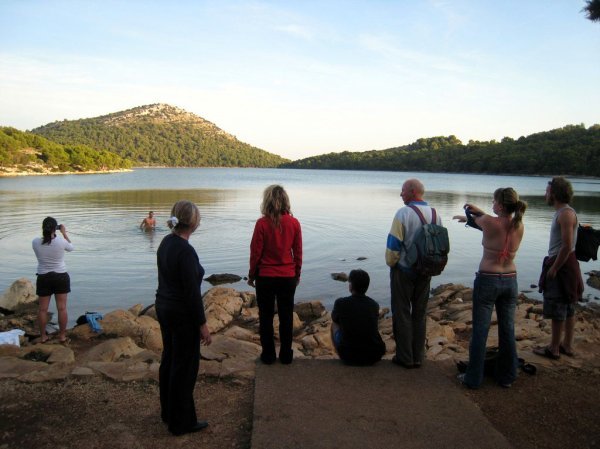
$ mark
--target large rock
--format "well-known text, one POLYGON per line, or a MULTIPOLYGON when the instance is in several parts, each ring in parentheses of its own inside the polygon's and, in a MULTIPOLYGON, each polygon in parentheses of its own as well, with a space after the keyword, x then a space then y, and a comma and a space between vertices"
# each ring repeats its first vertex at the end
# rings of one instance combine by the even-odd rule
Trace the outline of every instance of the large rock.
POLYGON ((216 285, 228 283, 234 283, 238 282, 242 280, 241 276, 227 273, 221 274, 213 274, 203 279, 208 282, 212 285, 216 285))
POLYGON ((30 372, 46 369, 48 365, 43 362, 38 362, 20 359, 21 358, 5 356, 7 357, 0 357, 0 379, 7 378, 17 378, 30 372))
POLYGON ((593 276, 590 272, 590 276, 586 281, 588 285, 596 289, 599 289, 600 291, 600 276, 599 276, 595 274, 593 276))
POLYGON ((302 321, 309 322, 319 318, 327 311, 320 301, 313 300, 315 301, 304 302, 298 303, 294 305, 294 310, 302 321))
POLYGON ((62 345, 56 344, 37 344, 34 345, 23 347, 20 352, 20 358, 27 358, 28 354, 35 353, 45 354, 45 362, 51 364, 57 363, 68 364, 74 363, 75 357, 73 350, 62 345))
POLYGON ((148 363, 132 360, 131 361, 113 362, 89 362, 88 367, 115 381, 131 381, 146 380, 150 379, 154 380, 158 380, 159 363, 157 362, 148 363))
POLYGON ((41 382, 62 380, 68 377, 72 370, 72 365, 68 363, 57 363, 55 364, 43 364, 47 366, 37 370, 33 370, 18 377, 18 380, 23 382, 34 383, 41 382))
POLYGON ((228 358, 241 358, 250 360, 254 360, 261 353, 261 346, 254 343, 240 340, 222 335, 215 335, 212 340, 212 345, 201 347, 201 355, 204 360, 211 360, 222 361, 228 358))
POLYGON ((37 300, 37 296, 35 292, 35 288, 31 281, 25 278, 21 278, 12 283, 12 284, 0 297, 0 307, 11 311, 15 311, 25 305, 33 303, 37 300))
POLYGON ((100 336, 117 338, 124 337, 130 337, 138 344, 151 350, 159 352, 162 351, 162 338, 159 324, 155 319, 148 315, 137 316, 129 311, 123 310, 115 310, 115 311, 105 314, 103 319, 98 321, 103 330, 101 334, 94 333, 88 324, 77 326, 71 330, 70 335, 73 337, 86 340, 90 340, 100 336))
POLYGON ((114 362, 119 360, 131 358, 144 350, 137 346, 131 337, 122 337, 108 340, 93 347, 81 357, 81 362, 114 362))
POLYGON ((207 320, 207 324, 211 332, 216 333, 228 326, 236 317, 240 315, 244 301, 240 293, 231 288, 216 287, 209 290, 203 297, 207 320))

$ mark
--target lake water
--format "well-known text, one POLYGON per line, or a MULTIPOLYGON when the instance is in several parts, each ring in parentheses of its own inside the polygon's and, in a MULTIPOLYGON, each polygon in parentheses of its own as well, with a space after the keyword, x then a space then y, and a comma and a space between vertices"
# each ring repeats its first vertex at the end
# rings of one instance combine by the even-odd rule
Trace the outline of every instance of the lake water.
MULTIPOLYGON (((132 172, 109 174, 0 178, 0 291, 4 291, 16 278, 25 277, 35 281, 36 261, 30 241, 41 233, 41 221, 50 214, 66 225, 76 249, 65 257, 72 280, 72 292, 69 297, 70 322, 86 311, 105 312, 138 304, 152 304, 157 283, 155 254, 161 239, 169 232, 165 223, 173 203, 180 199, 189 199, 198 204, 202 215, 201 227, 190 239, 208 275, 215 273, 247 274, 250 240, 259 211, 263 188, 272 183, 283 183, 290 196, 293 212, 303 227, 304 257, 302 280, 297 291, 296 300, 320 299, 330 308, 336 298, 347 294, 347 284, 331 279, 331 272, 348 272, 354 268, 366 269, 372 278, 368 294, 384 306, 389 306, 389 272, 384 260, 386 238, 394 213, 402 204, 399 194, 403 181, 410 177, 419 177, 427 187, 426 199, 437 209, 449 231, 451 246, 449 263, 444 273, 432 279, 432 287, 449 282, 471 285, 482 253, 480 232, 450 220, 452 216, 461 213, 464 202, 472 202, 491 212, 491 196, 496 187, 513 186, 529 204, 525 217, 526 232, 517 260, 520 288, 536 299, 541 297, 530 285, 537 284, 541 261, 547 250, 550 222, 554 211, 544 203, 543 196, 548 178, 475 175, 387 172, 199 168, 195 169, 137 169, 132 172), (149 210, 154 210, 159 226, 153 233, 142 232, 138 226, 149 210)), ((573 203, 581 220, 600 228, 600 180, 571 178, 577 195, 573 203)), ((582 271, 600 268, 600 262, 581 263, 582 271)), ((585 295, 594 301, 600 292, 586 286, 585 295)), ((252 290, 243 281, 229 286, 243 290, 252 290)), ((203 291, 211 287, 205 281, 203 291)))

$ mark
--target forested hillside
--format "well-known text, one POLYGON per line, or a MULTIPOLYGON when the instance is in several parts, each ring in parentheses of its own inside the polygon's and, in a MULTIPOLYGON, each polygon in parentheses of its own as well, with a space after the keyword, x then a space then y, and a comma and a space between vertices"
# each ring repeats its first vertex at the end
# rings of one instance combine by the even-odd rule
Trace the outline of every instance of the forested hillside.
POLYGON ((95 148, 107 149, 133 161, 136 166, 240 167, 275 167, 288 160, 239 141, 210 122, 176 107, 163 104, 155 104, 94 118, 54 122, 31 131, 57 142, 65 144, 85 144, 95 148))
POLYGON ((516 140, 506 137, 500 142, 492 141, 488 142, 470 141, 466 145, 454 136, 426 138, 420 139, 409 145, 377 151, 330 153, 296 161, 283 165, 288 168, 337 169, 447 172, 525 174, 559 174, 600 177, 600 124, 587 128, 583 125, 569 125, 562 128, 530 135, 516 140))
POLYGON ((29 172, 71 172, 102 171, 127 168, 131 168, 131 162, 114 153, 104 150, 97 150, 84 145, 61 145, 35 134, 24 132, 8 127, 0 127, 0 172, 18 171, 29 172))

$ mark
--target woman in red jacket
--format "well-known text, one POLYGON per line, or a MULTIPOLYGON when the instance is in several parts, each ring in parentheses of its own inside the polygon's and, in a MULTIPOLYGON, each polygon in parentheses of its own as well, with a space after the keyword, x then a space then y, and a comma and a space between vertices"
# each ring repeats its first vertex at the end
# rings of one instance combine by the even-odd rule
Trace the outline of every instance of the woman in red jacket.
POLYGON ((280 323, 279 328, 280 345, 279 358, 281 363, 290 364, 293 359, 292 343, 294 296, 296 287, 299 283, 302 263, 302 240, 300 222, 291 215, 289 197, 281 185, 271 185, 265 189, 261 206, 262 217, 256 223, 251 243, 250 266, 247 284, 256 288, 257 301, 259 309, 260 338, 262 348, 261 359, 264 364, 273 364, 276 358, 273 323, 275 299, 280 323))

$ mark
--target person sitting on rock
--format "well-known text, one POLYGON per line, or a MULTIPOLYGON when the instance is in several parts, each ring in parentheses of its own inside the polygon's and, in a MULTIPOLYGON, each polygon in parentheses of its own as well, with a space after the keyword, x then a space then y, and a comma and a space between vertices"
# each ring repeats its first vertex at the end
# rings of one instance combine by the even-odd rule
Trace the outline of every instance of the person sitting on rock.
POLYGON ((368 273, 362 270, 358 269, 350 272, 348 280, 351 296, 337 299, 334 304, 332 315, 331 335, 335 350, 342 361, 348 364, 357 365, 371 365, 381 360, 386 351, 385 345, 378 330, 379 308, 378 303, 366 295, 370 280, 368 273))

